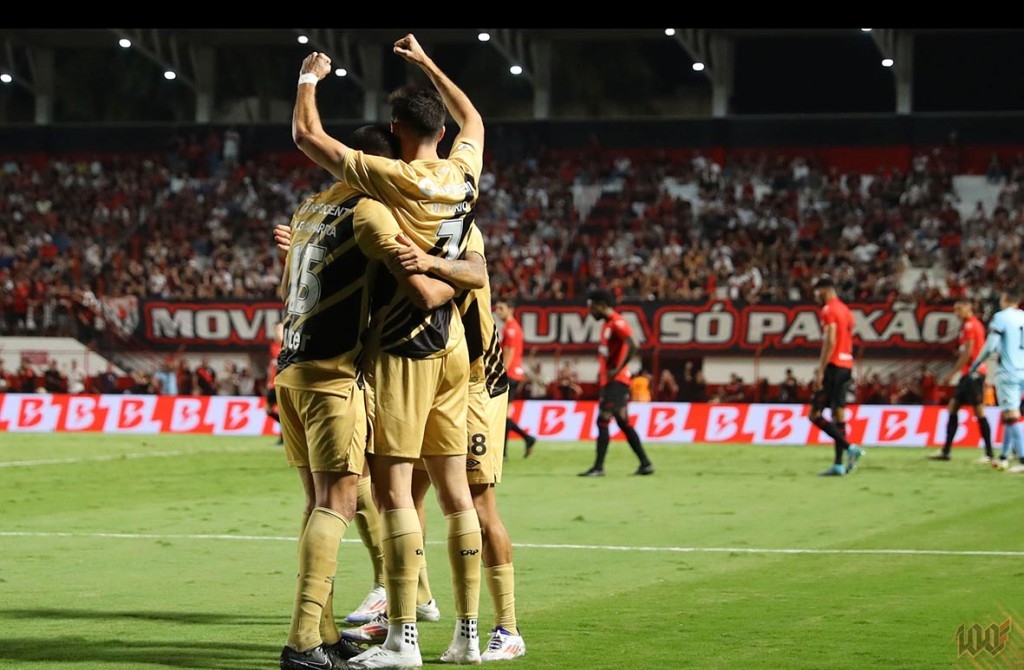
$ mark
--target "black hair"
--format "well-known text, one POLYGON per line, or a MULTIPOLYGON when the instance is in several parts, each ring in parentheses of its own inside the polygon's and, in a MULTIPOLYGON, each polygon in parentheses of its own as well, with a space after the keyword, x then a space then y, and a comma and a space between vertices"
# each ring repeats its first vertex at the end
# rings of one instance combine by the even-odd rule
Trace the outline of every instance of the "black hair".
POLYGON ((407 84, 393 91, 388 97, 388 102, 391 106, 391 119, 406 126, 416 135, 424 138, 433 137, 440 133, 444 127, 447 116, 447 111, 440 93, 434 88, 416 84, 407 84))
POLYGON ((595 304, 603 304, 609 306, 615 305, 615 299, 610 290, 603 288, 598 288, 590 291, 587 297, 588 301, 595 304))
POLYGON ((369 124, 357 128, 352 134, 349 140, 349 147, 370 154, 394 159, 400 155, 398 140, 390 130, 389 126, 385 124, 369 124))

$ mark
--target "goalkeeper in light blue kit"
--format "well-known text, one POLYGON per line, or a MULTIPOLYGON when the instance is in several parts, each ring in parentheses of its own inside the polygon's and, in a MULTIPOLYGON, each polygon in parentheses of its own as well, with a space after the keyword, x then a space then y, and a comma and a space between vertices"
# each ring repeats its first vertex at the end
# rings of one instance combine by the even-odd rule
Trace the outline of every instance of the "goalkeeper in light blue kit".
POLYGON ((995 374, 995 387, 996 397, 1000 410, 1004 433, 1000 456, 993 464, 998 469, 1008 470, 1008 458, 1012 450, 1021 462, 1009 471, 1024 472, 1024 432, 1020 423, 1021 400, 1024 393, 1024 311, 1019 308, 1022 297, 1022 290, 1006 288, 1002 292, 1000 298, 1000 310, 992 318, 988 325, 988 333, 984 346, 971 365, 970 375, 977 375, 978 368, 993 353, 998 353, 998 361, 995 374))

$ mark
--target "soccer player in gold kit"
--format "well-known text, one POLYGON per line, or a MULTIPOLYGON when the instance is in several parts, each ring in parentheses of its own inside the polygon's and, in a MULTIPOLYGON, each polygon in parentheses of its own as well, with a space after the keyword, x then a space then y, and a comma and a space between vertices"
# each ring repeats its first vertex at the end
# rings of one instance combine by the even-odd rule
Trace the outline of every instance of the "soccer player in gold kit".
MULTIPOLYGON (((298 575, 290 630, 279 661, 281 670, 335 667, 339 660, 357 655, 360 649, 340 638, 330 610, 340 542, 356 510, 357 481, 363 471, 368 430, 359 361, 364 354, 361 338, 369 323, 371 287, 386 276, 408 300, 424 311, 451 304, 452 286, 425 276, 392 278, 380 261, 390 249, 400 248, 400 230, 388 207, 341 183, 307 198, 294 213, 290 224, 292 238, 286 261, 282 289, 285 306, 284 331, 275 379, 286 461, 298 470, 306 498, 298 547, 298 575)), ((384 155, 394 154, 388 129, 369 125, 356 131, 351 141, 369 151, 384 155)))
MULTIPOLYGON (((416 586, 424 540, 412 493, 413 462, 422 457, 445 516, 457 622, 452 642, 441 658, 446 663, 480 663, 477 625, 480 587, 482 535, 466 476, 466 417, 469 392, 469 359, 462 320, 454 305, 436 310, 422 320, 403 306, 392 302, 374 315, 375 326, 371 334, 374 400, 372 482, 382 513, 389 627, 385 642, 349 660, 351 670, 386 668, 418 668, 422 664, 416 620, 416 586)), ((482 118, 464 93, 429 58, 411 34, 396 41, 393 51, 421 69, 434 87, 405 86, 391 94, 392 130, 400 140, 402 161, 394 161, 368 155, 333 138, 324 130, 316 103, 316 86, 332 69, 327 55, 314 52, 302 62, 291 131, 297 147, 340 180, 388 205, 408 239, 432 256, 434 270, 454 271, 449 264, 463 255, 472 221, 482 166, 484 131, 482 118), (447 159, 440 159, 437 148, 445 133, 445 119, 450 112, 460 129, 447 159)))

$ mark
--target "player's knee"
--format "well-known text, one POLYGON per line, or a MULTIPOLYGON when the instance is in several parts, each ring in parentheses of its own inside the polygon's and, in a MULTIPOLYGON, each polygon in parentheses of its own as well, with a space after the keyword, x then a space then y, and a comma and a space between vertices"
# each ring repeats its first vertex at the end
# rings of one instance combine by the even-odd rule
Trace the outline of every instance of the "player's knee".
POLYGON ((1007 426, 1015 425, 1020 419, 1019 413, 1015 412, 1007 412, 1002 415, 1001 419, 1001 423, 1007 426))
POLYGON ((611 416, 603 413, 598 415, 596 422, 598 429, 608 429, 611 420, 611 416))

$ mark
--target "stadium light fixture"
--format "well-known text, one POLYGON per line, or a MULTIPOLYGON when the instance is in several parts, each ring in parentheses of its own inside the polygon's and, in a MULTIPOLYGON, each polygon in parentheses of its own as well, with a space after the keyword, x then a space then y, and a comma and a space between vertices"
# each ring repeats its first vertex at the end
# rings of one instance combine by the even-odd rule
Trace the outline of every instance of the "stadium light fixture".
POLYGON ((515 64, 510 66, 509 70, 512 75, 518 76, 522 74, 523 70, 522 66, 518 65, 519 64, 515 64))
POLYGON ((674 28, 667 28, 663 31, 665 35, 671 37, 675 35, 676 31, 674 28))
POLYGON ((486 42, 490 41, 491 37, 490 33, 486 31, 480 31, 477 36, 477 39, 481 42, 486 42))
POLYGON ((297 37, 297 42, 300 44, 304 45, 308 43, 310 38, 306 35, 300 35, 298 36, 297 37))
POLYGON ((891 68, 894 64, 894 60, 891 58, 883 58, 881 62, 882 66, 887 68, 891 68))
POLYGON ((337 67, 334 72, 337 77, 339 77, 343 78, 347 76, 348 72, 345 68, 341 67, 337 67))
POLYGON ((693 62, 692 67, 693 71, 698 72, 702 72, 705 68, 705 64, 702 62, 693 62))
POLYGON ((13 82, 13 78, 9 73, 3 72, 5 73, 0 73, 0 83, 9 84, 13 82))
POLYGON ((872 29, 870 28, 860 28, 861 32, 868 33, 872 31, 872 29))
POLYGON ((131 48, 132 44, 131 40, 123 36, 118 42, 119 46, 125 49, 131 48))
POLYGON ((166 80, 171 81, 177 78, 177 77, 176 73, 172 70, 166 70, 163 75, 166 80))

